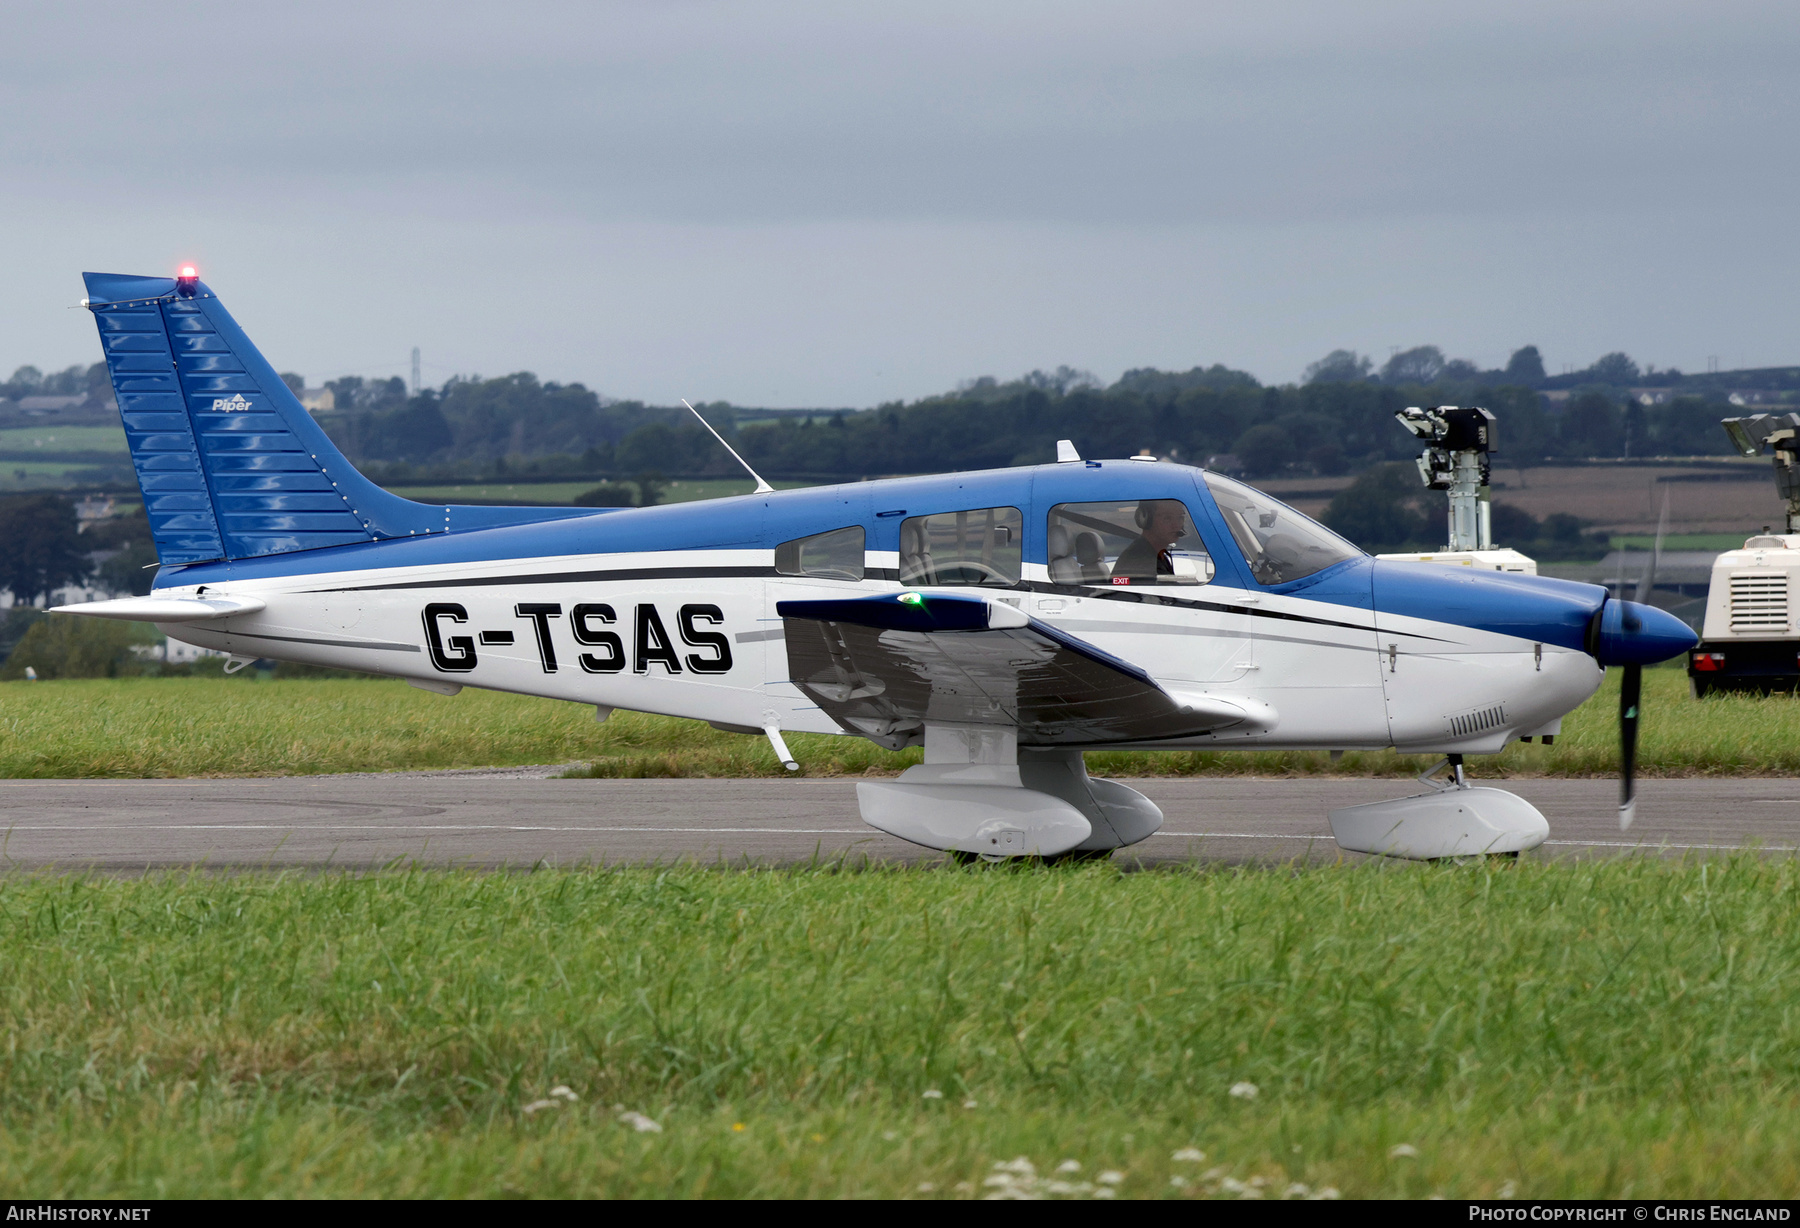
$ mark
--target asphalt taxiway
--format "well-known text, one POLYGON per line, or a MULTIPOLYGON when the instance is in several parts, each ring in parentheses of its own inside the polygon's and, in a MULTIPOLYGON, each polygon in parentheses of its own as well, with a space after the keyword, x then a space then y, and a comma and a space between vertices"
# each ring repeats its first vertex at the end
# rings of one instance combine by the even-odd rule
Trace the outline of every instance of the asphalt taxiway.
MULTIPOLYGON (((556 768, 242 779, 0 781, 0 865, 16 870, 93 869, 128 872, 161 867, 364 868, 394 862, 478 867, 677 862, 777 864, 840 858, 910 861, 940 857, 867 827, 858 819, 854 780, 611 780, 555 778, 556 768)), ((1778 853, 1800 852, 1800 780, 1691 778, 1642 781, 1637 821, 1627 834, 1617 828, 1617 784, 1610 780, 1487 780, 1531 800, 1551 822, 1551 839, 1535 856, 1715 853, 1751 846, 1778 853)), ((1121 854, 1146 864, 1193 859, 1216 862, 1338 858, 1325 817, 1328 808, 1419 792, 1411 780, 1346 778, 1264 779, 1229 777, 1133 780, 1166 814, 1161 833, 1121 854)))

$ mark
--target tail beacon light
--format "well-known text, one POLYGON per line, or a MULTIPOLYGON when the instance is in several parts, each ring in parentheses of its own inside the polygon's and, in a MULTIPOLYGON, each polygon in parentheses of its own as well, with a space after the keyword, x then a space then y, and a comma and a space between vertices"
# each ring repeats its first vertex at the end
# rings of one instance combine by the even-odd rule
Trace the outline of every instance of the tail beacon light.
POLYGON ((196 268, 189 263, 180 267, 177 278, 177 293, 182 297, 192 297, 195 292, 198 282, 198 276, 196 268))

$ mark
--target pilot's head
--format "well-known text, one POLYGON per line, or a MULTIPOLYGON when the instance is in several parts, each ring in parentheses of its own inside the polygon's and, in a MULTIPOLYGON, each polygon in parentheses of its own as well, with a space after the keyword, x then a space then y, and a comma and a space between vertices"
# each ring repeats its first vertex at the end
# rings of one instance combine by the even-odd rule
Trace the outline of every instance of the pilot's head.
POLYGON ((1154 499, 1140 501, 1135 518, 1144 539, 1158 550, 1167 549, 1180 539, 1186 528, 1185 510, 1180 500, 1166 499, 1154 499))

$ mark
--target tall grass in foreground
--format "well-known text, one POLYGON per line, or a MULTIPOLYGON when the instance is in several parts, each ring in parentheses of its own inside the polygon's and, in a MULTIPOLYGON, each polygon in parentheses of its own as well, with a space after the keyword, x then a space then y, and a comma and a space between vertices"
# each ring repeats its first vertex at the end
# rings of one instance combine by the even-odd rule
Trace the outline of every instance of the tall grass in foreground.
MULTIPOLYGON (((0 778, 227 776, 328 773, 581 762, 576 774, 606 777, 786 777, 763 738, 719 732, 700 722, 620 712, 601 725, 584 705, 474 690, 449 699, 393 682, 335 679, 248 681, 232 677, 0 683, 0 778)), ((1800 774, 1800 700, 1792 696, 1689 698, 1681 670, 1648 670, 1639 770, 1648 775, 1710 773, 1800 774)), ((1091 771, 1111 775, 1286 774, 1410 775, 1423 769, 1431 757, 1353 751, 1335 765, 1324 752, 1102 752, 1088 756, 1091 771)), ((1554 747, 1514 746, 1496 759, 1475 762, 1479 775, 1610 775, 1617 771, 1617 679, 1610 679, 1600 693, 1566 719, 1562 736, 1554 747)), ((788 739, 808 776, 894 773, 920 760, 918 750, 889 753, 860 738, 798 734, 788 739)))
POLYGON ((350 875, 1 878, 0 1194, 12 1197, 190 1195, 887 1195, 980 1193, 995 1163, 1025 1155, 1042 1172, 1073 1158, 1087 1181, 1114 1170, 1119 1194, 1147 1196, 1333 1187, 1348 1195, 1793 1196, 1800 1173, 1800 863, 1745 856, 1716 860, 1127 872, 1111 866, 1026 871, 629 869, 480 875, 443 871, 350 875))

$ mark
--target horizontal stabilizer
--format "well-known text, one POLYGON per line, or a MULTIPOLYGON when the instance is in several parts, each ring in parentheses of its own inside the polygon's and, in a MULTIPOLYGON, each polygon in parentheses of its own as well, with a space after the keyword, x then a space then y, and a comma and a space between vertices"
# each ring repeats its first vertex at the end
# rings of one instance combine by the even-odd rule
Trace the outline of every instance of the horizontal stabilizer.
POLYGON ((150 595, 53 607, 51 612, 70 613, 96 617, 157 623, 187 623, 255 613, 266 609, 266 602, 255 597, 176 598, 150 595))
POLYGON ((777 602, 783 620, 791 680, 845 730, 894 748, 917 738, 925 724, 1014 726, 1021 746, 1085 745, 1166 740, 1229 730, 1235 735, 1262 733, 1276 724, 1274 709, 1258 700, 1200 692, 1172 694, 1137 666, 987 596, 907 592, 870 598, 777 602))

